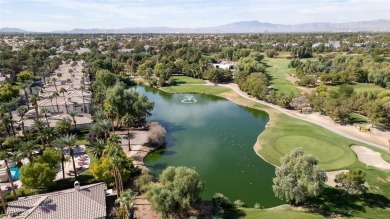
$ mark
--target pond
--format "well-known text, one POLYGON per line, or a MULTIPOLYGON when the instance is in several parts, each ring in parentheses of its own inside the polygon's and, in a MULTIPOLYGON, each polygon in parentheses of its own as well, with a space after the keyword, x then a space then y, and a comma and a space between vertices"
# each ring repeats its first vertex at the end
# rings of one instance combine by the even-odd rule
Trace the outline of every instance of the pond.
POLYGON ((214 193, 222 193, 233 201, 240 199, 249 207, 253 207, 256 202, 265 207, 272 207, 283 203, 275 197, 272 190, 272 180, 274 176, 275 168, 258 157, 253 148, 259 133, 263 131, 268 120, 268 115, 264 112, 240 106, 221 98, 213 96, 196 94, 171 94, 144 87, 136 87, 138 92, 145 95, 156 104, 150 119, 160 123, 167 129, 167 143, 165 147, 155 151, 145 158, 145 163, 151 170, 153 174, 158 175, 168 166, 184 166, 195 168, 200 175, 205 187, 201 197, 205 200, 210 200, 214 193))

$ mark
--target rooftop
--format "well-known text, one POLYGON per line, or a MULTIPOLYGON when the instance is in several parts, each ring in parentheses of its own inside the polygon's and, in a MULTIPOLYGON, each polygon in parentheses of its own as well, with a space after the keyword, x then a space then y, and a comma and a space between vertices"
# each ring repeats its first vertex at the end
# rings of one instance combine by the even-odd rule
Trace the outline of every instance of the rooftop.
POLYGON ((106 214, 106 203, 105 196, 106 185, 102 183, 83 186, 78 190, 74 188, 57 192, 31 196, 24 199, 20 199, 9 203, 7 211, 7 218, 20 219, 41 219, 45 218, 50 219, 54 219, 58 218, 65 219, 86 219, 105 218, 106 214))

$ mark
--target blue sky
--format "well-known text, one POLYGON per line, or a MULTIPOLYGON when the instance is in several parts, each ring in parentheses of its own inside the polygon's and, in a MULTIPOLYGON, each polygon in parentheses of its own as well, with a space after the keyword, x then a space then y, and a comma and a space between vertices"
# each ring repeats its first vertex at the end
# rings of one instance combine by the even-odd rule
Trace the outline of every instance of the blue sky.
POLYGON ((251 20, 283 24, 293 24, 315 22, 342 22, 383 19, 390 19, 390 0, 0 0, 0 27, 15 27, 35 31, 69 30, 75 28, 112 28, 135 27, 165 26, 174 27, 204 27, 220 25, 238 21, 251 20))

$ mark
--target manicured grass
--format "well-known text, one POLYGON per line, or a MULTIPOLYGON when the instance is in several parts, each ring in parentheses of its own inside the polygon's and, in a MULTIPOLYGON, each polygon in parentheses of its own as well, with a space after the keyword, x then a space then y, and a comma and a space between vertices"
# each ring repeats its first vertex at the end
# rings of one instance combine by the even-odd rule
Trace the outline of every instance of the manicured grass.
POLYGON ((351 113, 349 116, 350 121, 354 124, 364 125, 368 123, 368 119, 365 117, 355 113, 351 113))
MULTIPOLYGON (((364 83, 355 83, 357 84, 349 85, 353 87, 355 92, 366 92, 381 91, 385 91, 386 89, 381 87, 377 85, 364 83)), ((329 90, 338 90, 341 85, 329 85, 327 86, 329 90)))
POLYGON ((277 93, 283 92, 287 94, 294 93, 298 94, 300 92, 299 91, 296 85, 286 78, 288 73, 293 74, 294 74, 294 69, 288 67, 290 60, 286 58, 265 58, 263 62, 268 66, 266 69, 267 73, 271 78, 270 82, 271 86, 275 89, 277 93))
POLYGON ((217 95, 230 90, 231 89, 219 86, 201 85, 178 85, 180 86, 176 86, 164 87, 160 89, 163 90, 163 91, 171 93, 202 93, 214 95, 217 95))
POLYGON ((348 147, 352 144, 357 144, 362 145, 361 143, 345 138, 316 125, 281 114, 274 114, 270 124, 261 134, 258 139, 261 148, 258 152, 269 162, 275 165, 280 165, 280 158, 289 153, 293 149, 297 147, 301 147, 304 149, 305 153, 312 154, 318 159, 321 167, 325 170, 335 170, 345 168, 357 162, 356 156, 353 151, 348 147))
POLYGON ((174 76, 171 78, 175 79, 178 84, 206 84, 206 82, 204 80, 200 79, 198 79, 186 76, 174 76))
POLYGON ((301 211, 293 210, 290 206, 286 205, 282 205, 277 207, 269 209, 263 209, 245 208, 241 208, 245 215, 243 218, 248 219, 256 219, 260 218, 265 219, 269 218, 270 219, 279 218, 300 219, 309 219, 326 218, 324 216, 303 211, 301 211))

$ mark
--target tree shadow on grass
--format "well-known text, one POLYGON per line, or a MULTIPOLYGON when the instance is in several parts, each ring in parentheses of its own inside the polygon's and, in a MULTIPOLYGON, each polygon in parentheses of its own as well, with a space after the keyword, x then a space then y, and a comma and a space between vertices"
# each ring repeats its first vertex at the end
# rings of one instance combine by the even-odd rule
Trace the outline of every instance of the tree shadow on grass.
POLYGON ((244 211, 238 208, 234 207, 224 212, 217 212, 213 213, 213 217, 211 218, 220 219, 235 219, 244 218, 246 215, 244 211))
POLYGON ((305 205, 306 208, 315 213, 318 213, 327 217, 336 215, 345 216, 352 216, 352 212, 366 212, 365 207, 376 208, 380 208, 384 209, 390 207, 390 200, 384 196, 378 194, 368 193, 358 196, 350 195, 346 194, 341 190, 333 188, 325 188, 323 193, 318 197, 309 199, 305 205))

